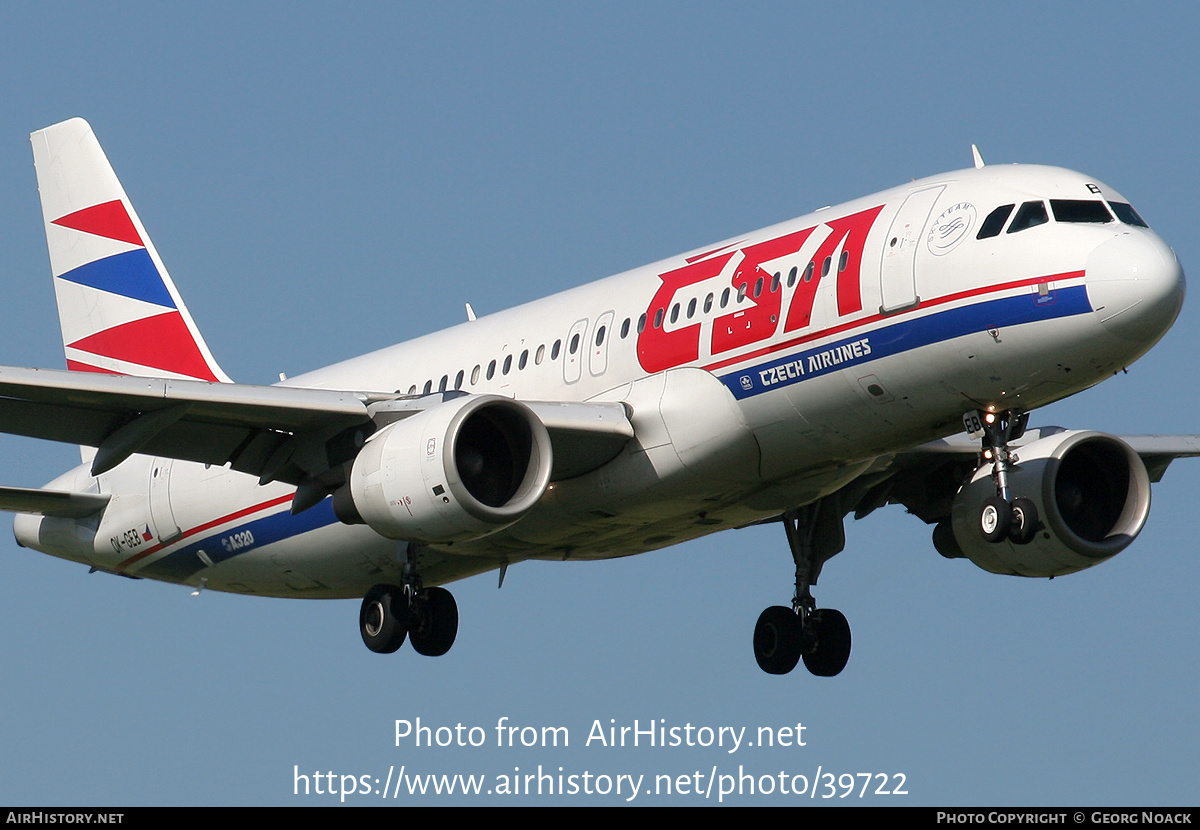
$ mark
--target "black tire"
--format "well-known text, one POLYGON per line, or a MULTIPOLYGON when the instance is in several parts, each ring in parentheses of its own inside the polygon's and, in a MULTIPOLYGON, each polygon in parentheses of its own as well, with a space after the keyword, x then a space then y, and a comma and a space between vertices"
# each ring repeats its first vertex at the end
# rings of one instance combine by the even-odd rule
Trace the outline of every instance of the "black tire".
POLYGON ((1007 539, 1011 525, 1011 506, 1009 502, 998 497, 990 497, 984 502, 980 512, 979 521, 980 530, 984 540, 990 543, 998 542, 1007 539))
POLYGON ((412 600, 409 610, 409 634, 413 649, 423 656, 441 656, 448 652, 455 641, 458 627, 458 615, 457 604, 450 592, 440 587, 434 587, 426 590, 412 600))
POLYGON ((843 670, 849 659, 852 644, 850 627, 844 615, 835 609, 822 609, 813 613, 808 622, 815 637, 815 646, 808 652, 803 655, 804 664, 811 673, 817 676, 830 677, 835 676, 843 670))
POLYGON ((377 653, 394 653, 403 645, 407 631, 405 619, 406 615, 397 616, 393 608, 400 589, 385 585, 376 585, 368 591, 363 600, 360 610, 360 631, 363 640, 368 649, 377 653))
POLYGON ((1012 503, 1010 525, 1008 537, 1013 543, 1023 545, 1030 543, 1036 536, 1039 524, 1038 513, 1034 502, 1027 498, 1017 498, 1012 503))
POLYGON ((755 658, 762 671, 780 676, 793 670, 799 661, 801 649, 801 626, 799 618, 791 608, 780 606, 773 606, 764 610, 760 616, 755 627, 753 643, 755 658))

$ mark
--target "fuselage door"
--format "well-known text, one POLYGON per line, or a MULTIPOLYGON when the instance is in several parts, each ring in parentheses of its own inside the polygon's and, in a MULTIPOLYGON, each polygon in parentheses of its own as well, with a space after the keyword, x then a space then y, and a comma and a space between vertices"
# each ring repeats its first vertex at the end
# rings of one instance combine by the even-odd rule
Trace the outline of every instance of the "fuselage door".
POLYGON ((171 472, 174 460, 169 458, 152 458, 150 468, 149 493, 149 506, 151 519, 159 542, 165 545, 183 534, 174 515, 170 499, 170 484, 171 472))
POLYGON ((938 185, 910 193, 895 216, 885 239, 880 273, 882 302, 880 309, 881 313, 892 313, 916 306, 919 302, 916 284, 916 257, 932 208, 946 185, 938 185))
POLYGON ((582 363, 588 348, 584 341, 587 333, 588 320, 584 318, 574 323, 567 336, 564 350, 563 363, 564 381, 569 384, 576 382, 580 379, 582 370, 582 363))
POLYGON ((589 372, 594 376, 598 376, 604 373, 607 367, 607 360, 608 344, 612 337, 612 326, 615 315, 613 311, 607 311, 598 318, 589 343, 590 352, 589 363, 589 372))

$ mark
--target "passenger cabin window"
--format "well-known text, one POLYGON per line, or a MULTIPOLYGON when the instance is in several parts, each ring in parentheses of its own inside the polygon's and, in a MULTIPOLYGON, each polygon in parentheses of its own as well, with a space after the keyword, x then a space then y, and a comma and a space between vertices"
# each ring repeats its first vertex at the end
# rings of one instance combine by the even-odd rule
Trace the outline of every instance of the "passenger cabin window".
POLYGON ((1112 221, 1112 217, 1102 201, 1050 199, 1050 205, 1056 222, 1069 223, 1107 223, 1112 221))
POLYGON ((977 239, 983 239, 993 237, 999 235, 1006 221, 1013 211, 1015 204, 1007 204, 996 208, 990 213, 981 225, 980 229, 977 235, 977 239))
POLYGON ((1122 222, 1129 225, 1148 228, 1148 225, 1129 203, 1109 202, 1109 204, 1118 219, 1122 222))
POLYGON ((1010 234, 1022 231, 1048 222, 1049 218, 1046 209, 1045 203, 1039 200, 1027 202, 1022 204, 1007 231, 1010 234))

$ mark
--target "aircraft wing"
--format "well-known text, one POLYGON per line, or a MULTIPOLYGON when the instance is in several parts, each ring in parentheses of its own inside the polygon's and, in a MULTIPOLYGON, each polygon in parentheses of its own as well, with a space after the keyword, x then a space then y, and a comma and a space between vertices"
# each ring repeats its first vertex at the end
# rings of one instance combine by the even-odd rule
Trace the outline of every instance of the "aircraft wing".
MULTIPOLYGON (((843 515, 852 512, 859 519, 887 503, 899 503, 929 524, 949 514, 949 504, 958 488, 979 465, 980 442, 962 433, 923 444, 880 461, 872 470, 848 486, 842 496, 843 515)), ((1116 437, 1131 447, 1144 463, 1151 483, 1160 481, 1171 462, 1178 458, 1200 456, 1200 435, 1125 435, 1116 437)), ((1060 427, 1029 429, 1022 438, 1012 444, 1014 449, 1066 430, 1060 427)))
MULTIPOLYGON (((0 367, 0 432, 97 447, 93 475, 111 469, 134 452, 231 467, 239 471, 296 484, 320 472, 322 462, 332 466, 350 458, 338 444, 370 433, 375 405, 399 400, 396 395, 280 386, 263 386, 39 369, 0 367)), ((548 428, 554 448, 556 478, 581 474, 610 460, 634 433, 622 404, 536 402, 528 404, 548 428)), ((0 497, 0 509, 29 509, 7 507, 0 497)), ((414 407, 429 405, 416 398, 414 407)))

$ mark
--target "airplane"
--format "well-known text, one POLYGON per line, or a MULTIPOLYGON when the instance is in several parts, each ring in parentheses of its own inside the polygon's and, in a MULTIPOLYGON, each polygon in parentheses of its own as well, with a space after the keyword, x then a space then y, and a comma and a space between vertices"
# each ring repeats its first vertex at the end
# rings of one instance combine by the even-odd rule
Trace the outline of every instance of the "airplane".
POLYGON ((1147 521, 1151 487, 1176 457, 1200 455, 1200 436, 1113 436, 1090 430, 1028 427, 1029 413, 1119 373, 1151 348, 1173 324, 1183 304, 1185 275, 1175 255, 1119 193, 1087 175, 1043 165, 987 165, 973 146, 973 167, 918 180, 500 312, 469 318, 459 325, 266 386, 234 383, 216 362, 88 123, 76 117, 31 134, 67 370, 0 367, 0 431, 80 445, 82 464, 40 488, 0 487, 0 508, 14 512, 17 543, 106 573, 242 594, 306 598, 360 598, 359 633, 370 651, 391 654, 407 640, 423 656, 444 655, 457 639, 458 605, 444 585, 462 579, 527 560, 595 560, 648 552, 728 529, 780 522, 793 560, 795 585, 791 603, 764 609, 752 633, 756 663, 769 674, 787 674, 801 662, 818 677, 840 674, 852 651, 845 615, 817 605, 812 592, 824 564, 845 547, 844 519, 897 503, 933 527, 933 548, 997 574, 1051 578, 1094 566, 1127 548, 1147 521))

